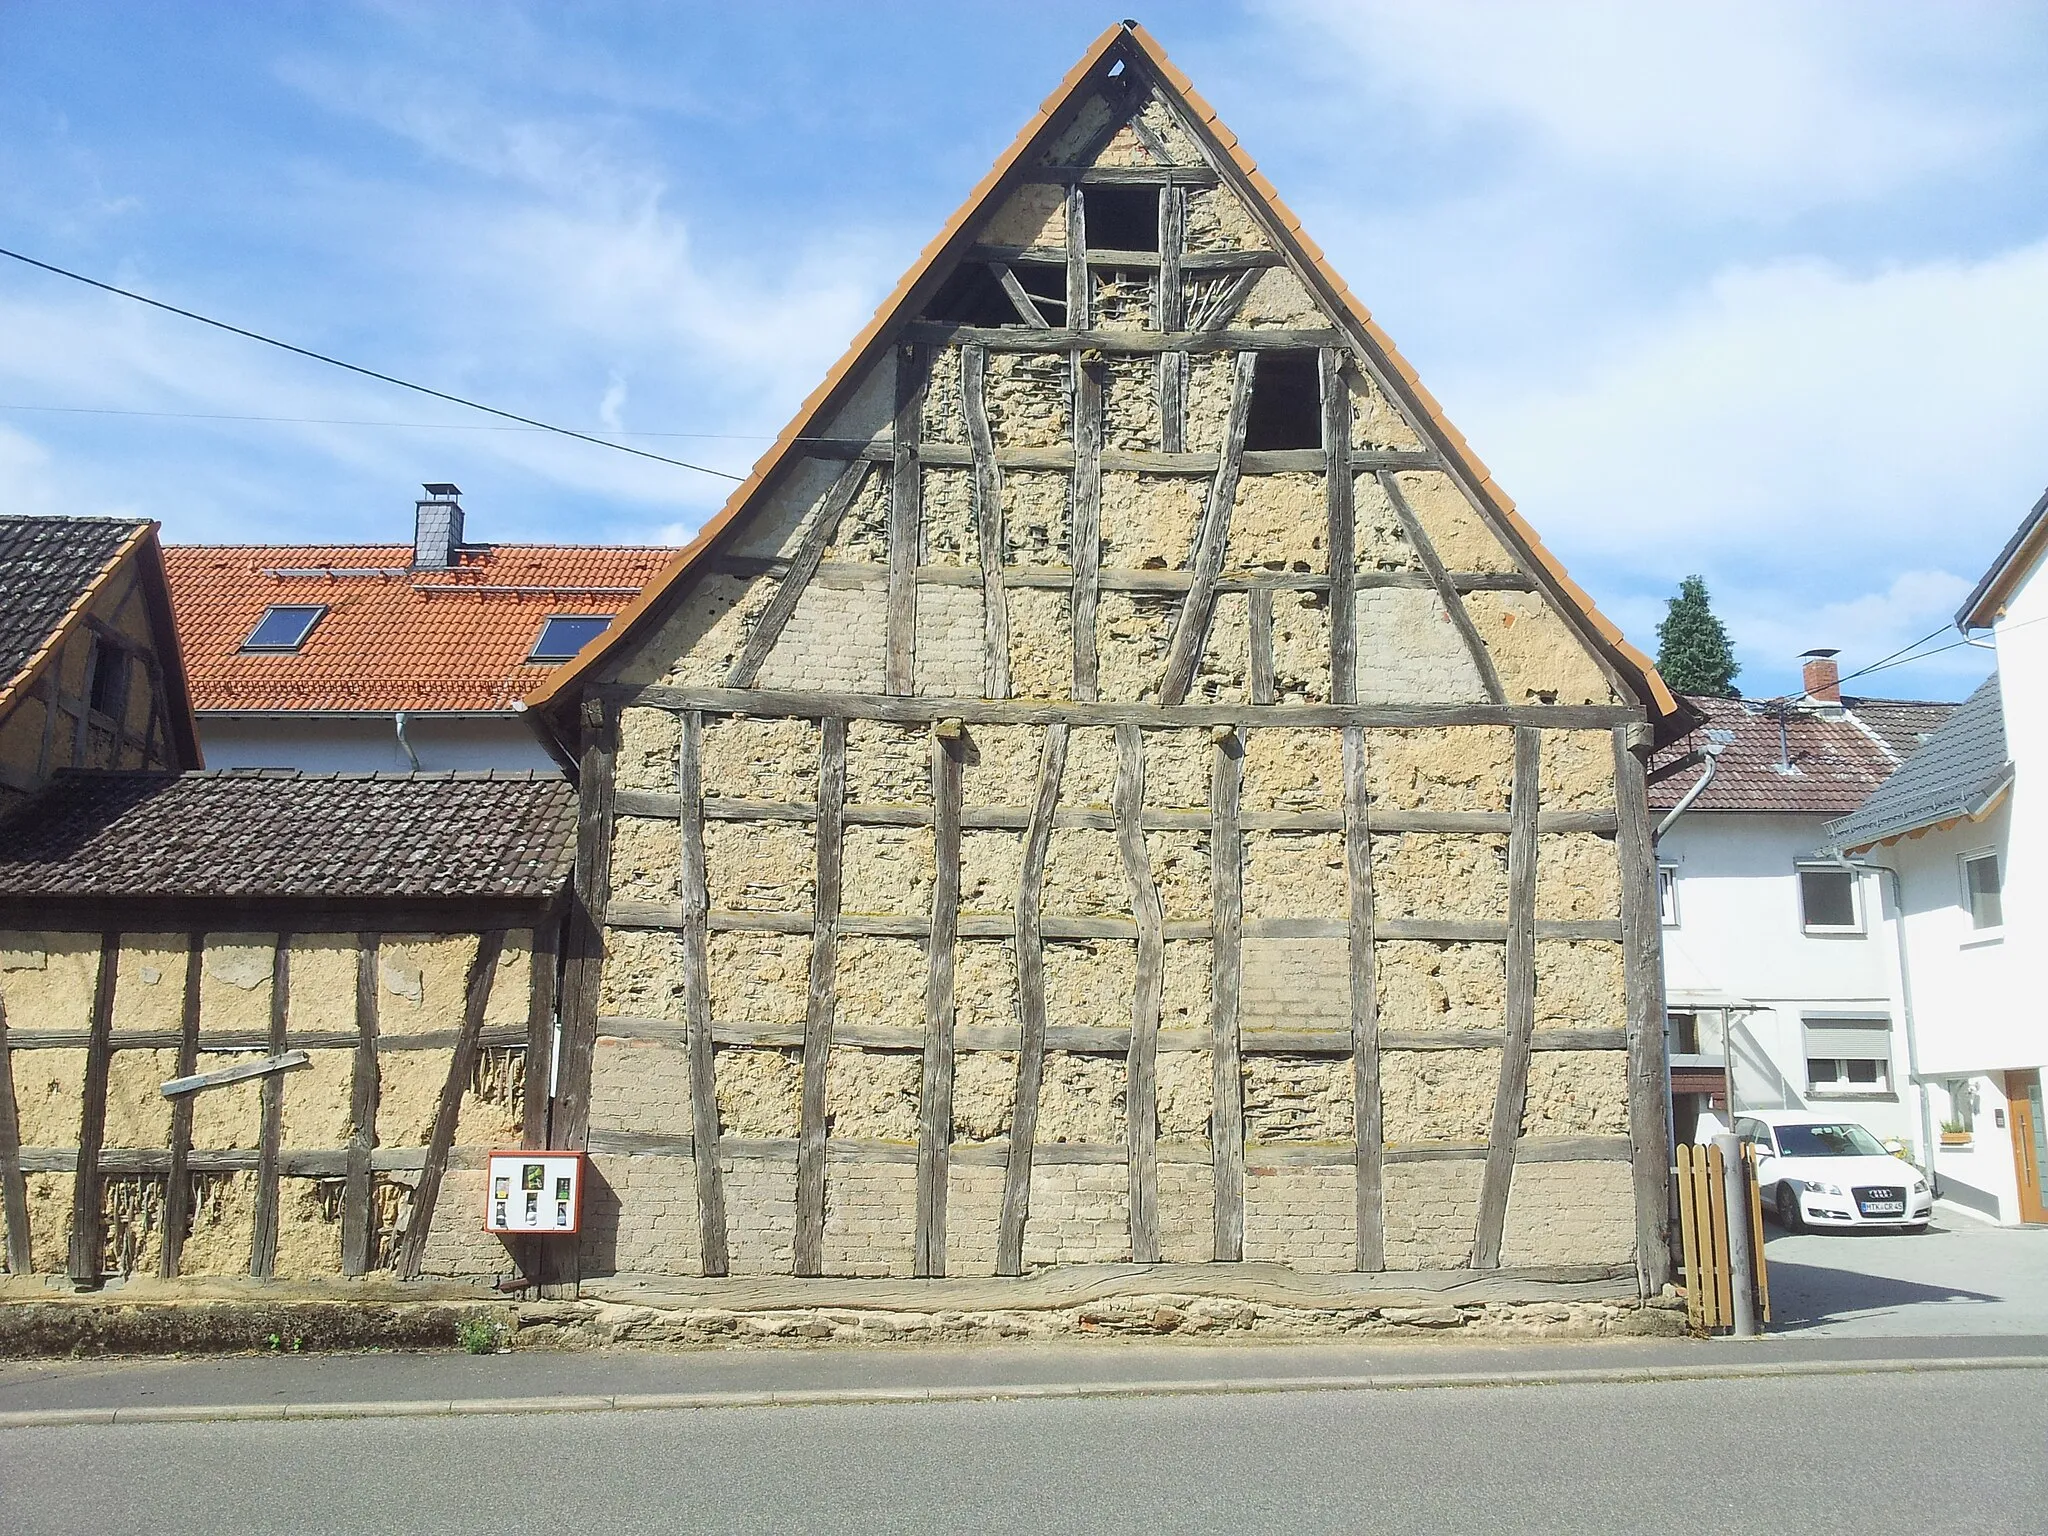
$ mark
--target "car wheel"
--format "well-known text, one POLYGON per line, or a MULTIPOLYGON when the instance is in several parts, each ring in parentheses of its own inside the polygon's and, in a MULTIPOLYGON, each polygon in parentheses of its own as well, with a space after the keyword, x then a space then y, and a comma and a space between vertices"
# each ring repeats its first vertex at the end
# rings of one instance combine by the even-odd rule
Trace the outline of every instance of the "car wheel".
POLYGON ((1775 1206, 1778 1223, 1788 1233, 1798 1233, 1805 1229, 1797 1201, 1788 1184, 1781 1182, 1778 1187, 1775 1202, 1775 1206))

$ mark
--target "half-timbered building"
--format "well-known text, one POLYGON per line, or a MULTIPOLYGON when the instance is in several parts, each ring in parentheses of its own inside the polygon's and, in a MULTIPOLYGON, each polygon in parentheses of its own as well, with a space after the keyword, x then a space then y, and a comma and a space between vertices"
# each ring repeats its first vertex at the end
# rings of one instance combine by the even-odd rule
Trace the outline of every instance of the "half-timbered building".
POLYGON ((1125 24, 1099 39, 929 247, 748 479, 606 636, 530 702, 578 767, 582 808, 554 1139, 590 1148, 598 1176, 586 1271, 999 1277, 1066 1263, 1275 1260, 1305 1271, 1479 1270, 1661 1284, 1667 1267, 1658 938, 1642 760, 1682 707, 1559 567, 1221 121, 1141 29, 1125 24))

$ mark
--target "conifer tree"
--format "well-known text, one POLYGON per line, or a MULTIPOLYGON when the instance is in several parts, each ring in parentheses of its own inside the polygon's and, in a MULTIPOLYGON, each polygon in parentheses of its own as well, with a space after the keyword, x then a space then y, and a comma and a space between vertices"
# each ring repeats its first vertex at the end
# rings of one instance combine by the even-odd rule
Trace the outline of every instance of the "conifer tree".
POLYGON ((1659 643, 1657 667, 1667 683, 1677 692, 1728 698, 1739 697, 1733 681, 1740 671, 1725 627, 1712 611, 1703 578, 1694 574, 1683 579, 1677 596, 1668 601, 1667 615, 1657 628, 1659 643))

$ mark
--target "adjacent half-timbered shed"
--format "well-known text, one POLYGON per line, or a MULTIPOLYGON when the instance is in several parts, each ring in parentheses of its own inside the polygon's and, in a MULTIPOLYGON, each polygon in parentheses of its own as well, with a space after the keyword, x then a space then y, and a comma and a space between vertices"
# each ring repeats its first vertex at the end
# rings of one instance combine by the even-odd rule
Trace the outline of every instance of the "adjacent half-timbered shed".
POLYGON ((127 1275, 308 1280, 379 1272, 484 1276, 514 1267, 500 1242, 482 1235, 484 1151, 544 1143, 558 945, 574 843, 575 793, 557 774, 327 775, 247 771, 185 774, 67 773, 0 821, 0 1226, 6 1273, 68 1275, 82 1286, 127 1275))
POLYGON ((581 822, 557 1136, 591 1150, 609 1200, 587 1267, 686 1274, 997 1276, 1071 1263, 1275 1260, 1309 1271, 1477 1269, 1662 1284, 1666 1182, 1655 919, 1641 757, 1679 705, 1561 572, 1211 110, 1137 27, 1100 38, 928 250, 732 500, 608 633, 531 702, 580 762, 581 822))
POLYGON ((176 641, 156 523, 136 519, 0 515, 0 814, 40 788, 54 772, 71 767, 175 770, 198 767, 202 761, 176 641))

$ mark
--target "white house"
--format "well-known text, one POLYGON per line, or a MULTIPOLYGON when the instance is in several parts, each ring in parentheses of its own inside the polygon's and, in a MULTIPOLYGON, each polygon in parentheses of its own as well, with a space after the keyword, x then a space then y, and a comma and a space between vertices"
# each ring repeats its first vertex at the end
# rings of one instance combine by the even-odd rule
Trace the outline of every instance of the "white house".
POLYGON ((1948 715, 1953 704, 1841 697, 1834 661, 1816 652, 1807 666, 1805 697, 1785 702, 1693 697, 1705 726, 1663 752, 1653 766, 1652 813, 1665 817, 1692 796, 1659 840, 1673 1129, 1676 1140, 1693 1140, 1703 1114, 1724 1120, 1732 1099, 1735 1109, 1836 1108, 1886 1140, 1918 1144, 1896 979, 1897 957, 1882 925, 1885 897, 1876 874, 1852 870, 1821 853, 1827 820, 1863 803, 1948 715))
POLYGON ((1957 614, 1963 632, 1992 631, 1999 669, 1889 781, 1853 813, 1831 824, 1830 841, 1858 864, 1895 870, 1904 917, 1896 926, 1907 978, 1899 1002, 1911 1008, 1917 1051, 1914 1076, 1924 1090, 1928 1120, 1940 1122, 1935 1169, 1940 1196, 2001 1222, 2048 1221, 2042 1170, 2048 1156, 2041 1083, 2048 1066, 2048 1025, 2028 961, 2048 938, 2048 799, 2039 786, 2048 773, 2048 737, 2041 714, 2048 700, 2048 585, 2037 578, 2048 535, 2044 495, 1957 614))

